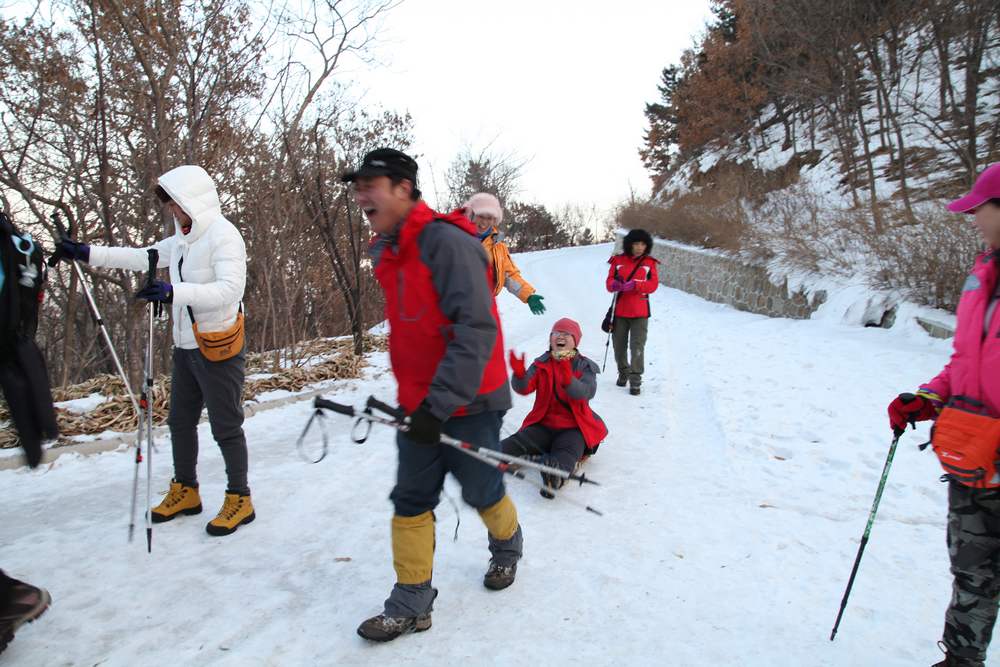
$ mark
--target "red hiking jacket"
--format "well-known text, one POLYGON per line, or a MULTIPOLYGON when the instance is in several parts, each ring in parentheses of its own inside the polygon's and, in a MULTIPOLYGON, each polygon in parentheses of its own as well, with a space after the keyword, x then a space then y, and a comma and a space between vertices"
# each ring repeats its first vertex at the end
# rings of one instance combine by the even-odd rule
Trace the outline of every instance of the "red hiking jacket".
POLYGON ((648 318, 651 314, 648 295, 655 291, 659 285, 657 269, 658 260, 647 254, 637 258, 622 254, 612 256, 609 260, 610 267, 606 281, 606 288, 610 293, 612 281, 616 278, 623 282, 627 281, 635 268, 635 273, 631 279, 635 281, 635 290, 619 292, 616 300, 615 317, 636 318, 648 318))
POLYGON ((595 362, 579 354, 572 359, 571 364, 574 378, 566 387, 558 386, 555 380, 555 360, 548 351, 535 360, 522 378, 512 377, 511 384, 516 392, 525 395, 536 392, 533 408, 526 417, 521 427, 522 429, 532 424, 541 422, 551 401, 554 388, 557 397, 567 404, 584 439, 588 454, 600 444, 607 435, 608 431, 602 419, 590 409, 589 402, 596 393, 596 376, 598 368, 595 362))
POLYGON ((505 410, 511 406, 503 348, 502 329, 488 277, 487 259, 472 224, 460 214, 438 214, 419 200, 394 235, 378 236, 370 249, 375 264, 374 273, 385 294, 385 315, 389 325, 389 353, 392 369, 398 383, 398 402, 408 412, 413 412, 425 399, 431 413, 439 419, 491 410, 505 410))

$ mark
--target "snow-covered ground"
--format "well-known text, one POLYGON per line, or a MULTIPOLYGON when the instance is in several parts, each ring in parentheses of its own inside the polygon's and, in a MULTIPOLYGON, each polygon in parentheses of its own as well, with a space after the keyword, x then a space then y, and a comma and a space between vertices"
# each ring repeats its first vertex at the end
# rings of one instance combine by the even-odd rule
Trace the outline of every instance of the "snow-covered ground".
MULTIPOLYGON (((37 623, 23 627, 0 661, 12 665, 354 665, 427 664, 756 665, 929 665, 941 657, 936 647, 950 590, 944 531, 946 500, 934 454, 916 450, 927 429, 904 435, 838 638, 828 639, 891 440, 884 409, 891 397, 932 377, 946 362, 950 345, 914 331, 851 327, 826 321, 789 321, 748 314, 663 287, 653 295, 645 380, 640 398, 615 387, 612 354, 592 406, 607 420, 611 435, 585 471, 603 486, 571 489, 567 493, 604 511, 599 518, 514 480, 509 485, 523 524, 526 551, 514 586, 502 592, 487 591, 480 582, 488 560, 484 528, 473 510, 461 504, 458 541, 452 541, 457 512, 446 499, 439 505, 435 584, 439 591, 431 631, 383 645, 369 645, 354 633, 359 622, 378 611, 393 582, 389 535, 395 456, 392 430, 376 427, 366 445, 349 441, 350 421, 330 417, 336 436, 328 459, 309 466, 293 448, 311 409, 305 402, 257 415, 246 422, 257 520, 227 538, 210 538, 203 528, 221 503, 225 482, 222 462, 205 423, 199 472, 205 513, 154 527, 153 553, 147 555, 141 529, 131 545, 126 540, 133 462, 124 450, 90 457, 65 456, 44 469, 0 472, 0 568, 49 589, 54 605, 37 623)), ((610 245, 524 254, 515 259, 544 297, 548 312, 539 318, 506 292, 499 297, 507 346, 534 356, 544 350, 550 325, 560 316, 574 317, 583 327, 582 351, 601 363, 606 339, 597 328, 611 298, 602 288, 610 245)), ((392 400, 395 387, 384 355, 376 355, 364 381, 336 384, 328 398, 360 405, 369 394, 392 400)), ((169 442, 162 440, 154 460, 155 494, 165 491, 171 472, 169 442)), ((532 401, 517 395, 504 432, 516 430, 532 401)), ((460 498, 451 479, 448 494, 460 498)))

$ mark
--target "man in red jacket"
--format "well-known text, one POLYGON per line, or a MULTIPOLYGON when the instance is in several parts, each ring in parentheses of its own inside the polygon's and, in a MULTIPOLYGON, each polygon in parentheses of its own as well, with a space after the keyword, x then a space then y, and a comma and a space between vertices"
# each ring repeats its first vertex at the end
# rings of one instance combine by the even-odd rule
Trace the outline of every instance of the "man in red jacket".
POLYGON ((441 434, 497 450, 503 413, 511 407, 499 317, 488 279, 487 259, 471 222, 458 213, 439 215, 422 202, 417 185, 417 164, 411 157, 395 149, 383 148, 368 152, 358 170, 342 175, 342 180, 353 184, 354 197, 377 236, 370 249, 376 278, 384 292, 391 367, 398 383, 398 402, 407 414, 408 430, 397 435, 398 457, 397 480, 390 497, 396 510, 392 520, 393 564, 398 577, 382 613, 363 622, 357 632, 371 641, 388 641, 406 633, 430 629, 432 605, 438 591, 431 586, 434 545, 434 514, 446 473, 451 472, 462 486, 462 498, 477 510, 488 530, 491 559, 483 584, 497 591, 513 583, 522 550, 522 535, 515 506, 506 492, 501 472, 455 449, 439 444, 441 434))
POLYGON ((632 229, 626 235, 623 242, 623 252, 610 258, 606 286, 609 292, 616 293, 612 339, 618 371, 617 386, 624 387, 628 382, 631 395, 639 395, 644 367, 644 349, 648 331, 648 322, 650 315, 649 295, 658 288, 657 260, 650 256, 653 245, 651 235, 643 229, 632 229))

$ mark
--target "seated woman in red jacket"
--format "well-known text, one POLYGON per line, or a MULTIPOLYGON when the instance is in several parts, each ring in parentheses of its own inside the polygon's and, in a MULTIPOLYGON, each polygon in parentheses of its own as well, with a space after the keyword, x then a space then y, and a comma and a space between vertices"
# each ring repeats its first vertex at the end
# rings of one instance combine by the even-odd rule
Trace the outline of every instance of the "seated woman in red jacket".
MULTIPOLYGON (((511 386, 516 392, 523 395, 536 392, 534 406, 525 419, 519 431, 501 442, 503 452, 519 456, 532 457, 547 465, 571 471, 581 459, 594 453, 608 432, 603 420, 589 407, 589 400, 595 396, 598 364, 580 354, 577 348, 582 335, 579 323, 564 317, 555 323, 550 334, 550 348, 525 369, 524 354, 519 357, 511 350, 509 357, 512 371, 511 386)), ((564 480, 543 475, 543 481, 549 487, 558 489, 564 480)), ((543 491, 542 495, 549 498, 553 496, 543 491)))

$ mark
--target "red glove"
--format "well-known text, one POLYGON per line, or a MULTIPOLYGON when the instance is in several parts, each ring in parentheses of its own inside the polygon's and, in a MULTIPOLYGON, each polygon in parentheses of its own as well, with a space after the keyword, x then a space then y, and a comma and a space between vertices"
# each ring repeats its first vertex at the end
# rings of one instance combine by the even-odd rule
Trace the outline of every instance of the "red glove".
POLYGON ((573 378, 571 363, 570 359, 555 360, 555 375, 556 381, 560 386, 565 387, 569 385, 573 378))
POLYGON ((519 358, 512 349, 509 352, 509 363, 512 372, 515 377, 520 378, 524 377, 526 373, 525 360, 525 356, 523 353, 519 358))
POLYGON ((894 433, 898 435, 905 431, 906 425, 912 422, 934 419, 937 415, 937 410, 932 402, 920 394, 902 393, 891 402, 888 407, 888 413, 891 427, 894 433))

